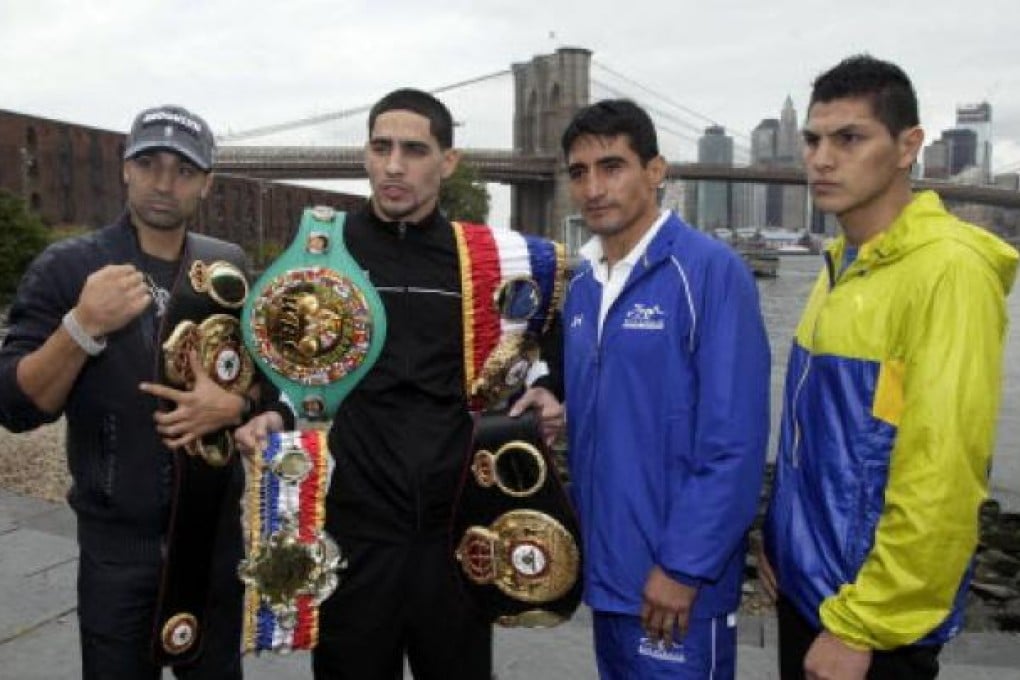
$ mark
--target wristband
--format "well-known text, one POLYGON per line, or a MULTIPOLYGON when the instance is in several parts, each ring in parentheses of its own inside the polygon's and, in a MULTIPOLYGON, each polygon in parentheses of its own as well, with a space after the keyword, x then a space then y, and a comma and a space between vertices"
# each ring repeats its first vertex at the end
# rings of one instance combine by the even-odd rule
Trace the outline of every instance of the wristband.
POLYGON ((62 320, 62 325, 77 345, 90 356, 96 356, 105 350, 107 344, 105 337, 95 338, 91 337, 80 325, 75 317, 72 309, 65 314, 62 320))

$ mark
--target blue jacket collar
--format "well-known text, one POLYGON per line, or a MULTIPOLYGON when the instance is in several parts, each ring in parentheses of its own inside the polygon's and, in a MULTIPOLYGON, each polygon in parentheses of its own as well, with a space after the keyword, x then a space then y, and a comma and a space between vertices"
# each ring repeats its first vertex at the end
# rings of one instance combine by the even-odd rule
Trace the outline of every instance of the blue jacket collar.
POLYGON ((634 272, 647 269, 667 259, 674 250, 674 245, 678 240, 683 238, 683 230, 690 227, 683 222, 675 213, 671 212, 649 245, 634 272))

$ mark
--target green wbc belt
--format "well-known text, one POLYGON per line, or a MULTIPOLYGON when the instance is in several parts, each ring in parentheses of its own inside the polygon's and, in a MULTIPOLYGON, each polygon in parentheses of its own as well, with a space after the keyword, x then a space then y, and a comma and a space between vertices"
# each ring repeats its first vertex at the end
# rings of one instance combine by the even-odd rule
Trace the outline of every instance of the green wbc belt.
POLYGON ((380 298, 359 265, 345 249, 343 235, 345 214, 326 207, 305 208, 296 236, 291 244, 257 281, 243 311, 241 325, 245 343, 264 374, 287 396, 299 416, 311 422, 331 419, 340 403, 372 366, 380 353, 386 333, 385 311, 380 298))

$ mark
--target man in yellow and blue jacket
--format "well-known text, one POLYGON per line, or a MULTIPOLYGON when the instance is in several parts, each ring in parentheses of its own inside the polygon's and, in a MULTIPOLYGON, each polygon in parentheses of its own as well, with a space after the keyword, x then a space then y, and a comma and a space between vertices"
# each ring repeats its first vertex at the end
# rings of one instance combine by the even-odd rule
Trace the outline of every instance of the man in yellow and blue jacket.
POLYGON ((843 234, 830 248, 798 327, 789 359, 775 483, 764 532, 763 582, 778 598, 782 678, 936 678, 939 649, 959 631, 978 532, 978 509, 986 494, 1001 387, 1003 342, 1007 323, 1005 301, 1016 272, 1017 252, 991 234, 949 215, 934 192, 912 193, 909 172, 923 141, 913 86, 897 66, 863 55, 846 59, 815 81, 804 136, 804 162, 816 208, 837 215, 843 234))

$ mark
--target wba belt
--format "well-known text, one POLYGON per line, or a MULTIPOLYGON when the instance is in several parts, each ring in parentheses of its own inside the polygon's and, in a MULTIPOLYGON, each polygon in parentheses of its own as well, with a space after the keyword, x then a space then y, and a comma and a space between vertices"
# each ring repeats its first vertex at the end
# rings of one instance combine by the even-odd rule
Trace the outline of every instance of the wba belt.
POLYGON ((486 618, 500 625, 538 627, 554 625, 568 619, 579 603, 581 594, 579 535, 576 517, 558 478, 552 457, 541 442, 537 417, 533 412, 512 419, 495 411, 515 392, 521 390, 537 353, 537 336, 548 329, 563 291, 564 256, 562 246, 542 238, 478 225, 454 224, 461 264, 466 390, 475 415, 475 441, 465 461, 451 528, 464 590, 486 618))
POLYGON ((257 281, 242 314, 241 324, 244 340, 259 367, 289 401, 311 429, 274 434, 260 460, 246 462, 243 523, 246 557, 238 570, 246 586, 243 647, 245 651, 311 649, 318 640, 318 605, 334 591, 345 562, 335 542, 323 531, 324 503, 333 467, 324 430, 344 397, 353 389, 378 358, 386 333, 385 310, 377 293, 343 244, 345 214, 323 206, 305 210, 294 241, 257 281))

